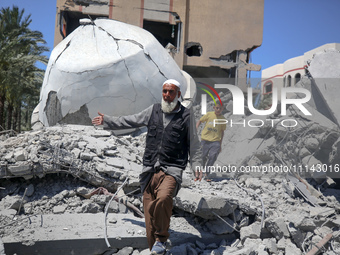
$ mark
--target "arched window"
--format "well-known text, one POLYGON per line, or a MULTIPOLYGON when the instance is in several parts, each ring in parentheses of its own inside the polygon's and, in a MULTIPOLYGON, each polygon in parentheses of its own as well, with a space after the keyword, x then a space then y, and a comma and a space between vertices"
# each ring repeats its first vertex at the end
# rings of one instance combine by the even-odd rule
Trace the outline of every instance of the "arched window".
POLYGON ((273 85, 272 81, 268 81, 264 84, 263 93, 264 94, 270 94, 272 93, 272 89, 273 85))
POLYGON ((299 73, 298 72, 295 76, 295 84, 299 82, 301 79, 301 74, 299 73))
POLYGON ((288 82, 287 87, 291 87, 291 79, 292 79, 290 75, 288 75, 288 82))

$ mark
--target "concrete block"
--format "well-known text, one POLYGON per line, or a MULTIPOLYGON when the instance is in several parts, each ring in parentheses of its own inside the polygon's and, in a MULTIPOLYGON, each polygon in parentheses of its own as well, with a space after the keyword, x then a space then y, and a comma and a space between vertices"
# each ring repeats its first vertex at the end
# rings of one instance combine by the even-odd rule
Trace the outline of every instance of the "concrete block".
POLYGON ((53 213, 56 214, 60 214, 64 213, 67 207, 68 206, 61 205, 59 206, 57 206, 53 207, 53 213))
POLYGON ((267 247, 267 249, 270 253, 271 254, 277 254, 278 250, 277 249, 276 239, 274 238, 267 238, 263 240, 263 244, 267 247))
POLYGON ((290 235, 284 218, 275 218, 273 219, 267 219, 266 224, 265 222, 265 227, 271 232, 274 237, 278 240, 282 239, 284 237, 289 237, 290 235))
POLYGON ((217 218, 213 212, 217 214, 222 217, 231 214, 235 210, 237 206, 229 202, 228 200, 221 197, 198 194, 186 188, 182 188, 174 199, 174 205, 179 208, 183 210, 194 214, 206 219, 212 219, 217 218))
POLYGON ((107 130, 97 129, 95 129, 95 130, 91 132, 91 136, 98 138, 101 137, 109 137, 111 136, 111 132, 107 130))
POLYGON ((32 165, 26 162, 22 162, 24 163, 16 163, 18 164, 8 166, 8 170, 11 174, 15 176, 24 177, 25 179, 29 179, 33 177, 32 172, 32 165))
POLYGON ((106 164, 110 166, 112 166, 116 168, 122 168, 120 169, 124 168, 124 166, 123 159, 121 158, 115 157, 117 158, 109 158, 105 160, 106 164))
MULTIPOLYGON (((243 160, 249 156, 251 156, 257 151, 266 149, 269 146, 276 141, 270 138, 265 141, 259 138, 255 138, 261 128, 255 128, 245 127, 242 125, 235 125, 232 127, 230 127, 229 131, 225 133, 224 138, 222 142, 222 152, 218 155, 217 162, 221 165, 232 165, 239 166, 243 161, 243 160)), ((253 116, 249 116, 243 120, 242 118, 234 119, 237 118, 233 116, 233 121, 239 123, 243 122, 247 123, 248 120, 253 118, 253 116)), ((256 116, 256 119, 259 119, 259 116, 256 116)))
POLYGON ((300 148, 298 152, 300 158, 303 158, 310 155, 310 152, 307 148, 303 147, 304 148, 300 148))
POLYGON ((27 158, 27 154, 26 150, 22 149, 18 149, 14 151, 14 157, 16 161, 25 161, 27 158))
POLYGON ((80 154, 80 158, 81 160, 90 161, 93 159, 96 154, 92 153, 81 152, 80 154))
POLYGON ((110 149, 112 150, 105 150, 104 153, 105 156, 114 157, 118 155, 116 154, 120 153, 116 150, 110 149))
POLYGON ((96 166, 96 170, 100 173, 104 173, 111 177, 119 179, 125 172, 125 171, 111 165, 108 165, 104 163, 97 163, 96 166))
POLYGON ((102 207, 96 203, 90 202, 92 201, 86 201, 88 202, 84 202, 80 208, 77 208, 77 213, 97 213, 102 212, 102 207))
POLYGON ((74 156, 75 159, 78 159, 80 156, 81 150, 78 148, 74 148, 71 152, 74 156))
POLYGON ((265 162, 272 161, 273 159, 273 155, 267 150, 261 150, 263 151, 259 151, 254 154, 260 161, 261 159, 261 162, 265 162))
POLYGON ((254 223, 248 226, 244 227, 241 228, 240 233, 240 238, 243 242, 246 238, 256 239, 260 238, 261 232, 261 223, 259 222, 254 222, 254 223))
POLYGON ((314 152, 317 148, 318 149, 320 143, 317 139, 313 137, 310 137, 305 140, 304 141, 305 146, 310 152, 314 152))
POLYGON ((302 231, 296 228, 295 227, 293 223, 290 223, 287 225, 288 229, 288 230, 295 244, 300 248, 301 248, 305 237, 305 234, 302 233, 302 231))
POLYGON ((314 222, 311 218, 307 217, 303 217, 300 221, 295 224, 295 228, 296 227, 302 231, 305 232, 310 232, 315 231, 313 230, 317 227, 316 226, 314 222))

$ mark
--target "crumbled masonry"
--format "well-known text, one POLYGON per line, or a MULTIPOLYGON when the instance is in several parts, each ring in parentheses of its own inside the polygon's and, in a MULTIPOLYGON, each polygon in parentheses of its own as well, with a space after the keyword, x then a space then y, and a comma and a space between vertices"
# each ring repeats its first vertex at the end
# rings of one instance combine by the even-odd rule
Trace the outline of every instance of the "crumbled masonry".
MULTIPOLYGON (((216 163, 220 166, 230 165, 231 169, 262 169, 262 172, 239 171, 231 172, 221 170, 211 173, 212 182, 194 182, 191 170, 187 168, 184 173, 182 187, 174 201, 174 209, 170 229, 169 254, 178 255, 201 254, 205 255, 276 254, 322 254, 333 255, 340 254, 340 180, 340 133, 339 126, 317 110, 312 105, 308 107, 313 116, 304 116, 293 106, 288 107, 288 115, 283 117, 276 113, 265 117, 275 122, 268 121, 258 127, 244 128, 240 125, 227 129, 223 143, 223 149, 216 163), (297 120, 297 127, 286 127, 280 124, 284 118, 297 120), (271 171, 267 169, 290 169, 290 171, 271 171)), ((143 210, 138 180, 138 176, 142 168, 142 157, 144 149, 145 131, 116 137, 112 132, 89 126, 77 125, 57 125, 10 136, 5 134, 0 137, 0 199, 0 254, 48 254, 148 254, 144 223, 138 212, 143 210), (104 213, 109 200, 128 177, 128 183, 117 195, 108 208, 107 224, 104 224, 104 213), (105 232, 111 247, 105 244, 105 232)), ((301 79, 297 86, 306 87, 316 82, 312 72, 301 79)), ((227 93, 219 93, 224 105, 231 105, 231 95, 227 93)), ((196 120, 200 117, 200 105, 195 105, 194 109, 196 120)), ((223 114, 227 119, 234 118, 238 121, 242 121, 227 111, 223 114)), ((259 117, 248 114, 243 120, 256 119, 261 124, 259 117)), ((329 104, 328 110, 332 114, 334 105, 329 104)), ((207 108, 213 109, 211 101, 207 108)))

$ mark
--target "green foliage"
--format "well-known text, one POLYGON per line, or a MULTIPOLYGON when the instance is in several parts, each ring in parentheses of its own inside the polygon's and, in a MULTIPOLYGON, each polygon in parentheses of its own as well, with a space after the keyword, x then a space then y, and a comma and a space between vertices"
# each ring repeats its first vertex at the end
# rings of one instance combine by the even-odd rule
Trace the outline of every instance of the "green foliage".
MULTIPOLYGON (((1 8, 0 11, 0 126, 5 129, 13 129, 19 131, 21 130, 21 125, 22 113, 30 115, 34 107, 38 103, 39 97, 39 89, 43 79, 44 71, 36 67, 36 63, 39 62, 46 65, 48 61, 47 57, 42 55, 48 48, 41 32, 32 30, 28 28, 32 21, 29 15, 24 18, 24 9, 20 10, 15 5, 11 8, 1 8)), ((30 119, 26 117, 23 124, 24 127, 29 128, 30 119)))

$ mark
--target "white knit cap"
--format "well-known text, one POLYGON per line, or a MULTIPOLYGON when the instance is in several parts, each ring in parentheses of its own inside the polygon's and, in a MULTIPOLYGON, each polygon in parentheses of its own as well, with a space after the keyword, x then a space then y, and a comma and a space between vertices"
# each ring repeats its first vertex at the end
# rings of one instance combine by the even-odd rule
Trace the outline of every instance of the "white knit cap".
POLYGON ((173 79, 169 79, 165 81, 162 86, 164 86, 166 84, 172 84, 178 87, 179 88, 182 86, 180 84, 177 80, 173 79))

